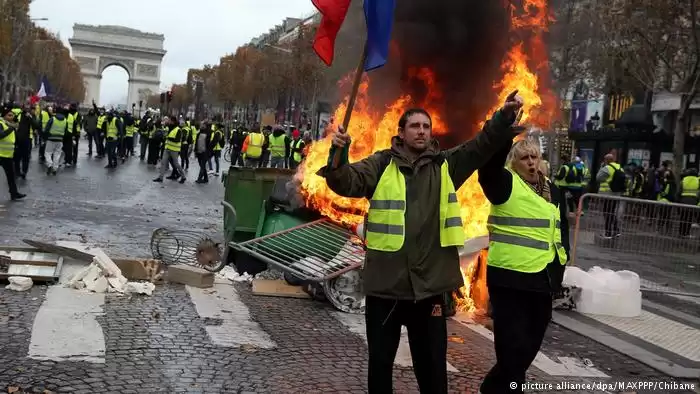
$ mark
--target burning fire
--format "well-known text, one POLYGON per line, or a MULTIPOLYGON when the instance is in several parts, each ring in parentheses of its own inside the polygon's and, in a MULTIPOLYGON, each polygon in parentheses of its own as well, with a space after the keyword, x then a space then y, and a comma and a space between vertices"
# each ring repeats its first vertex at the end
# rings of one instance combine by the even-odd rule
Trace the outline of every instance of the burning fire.
MULTIPOLYGON (((538 74, 548 75, 548 58, 542 35, 549 22, 546 0, 524 0, 522 10, 511 4, 511 32, 516 41, 502 62, 503 77, 493 87, 499 94, 491 110, 485 115, 485 119, 499 109, 509 93, 517 89, 525 103, 521 122, 525 122, 543 127, 550 125, 556 110, 556 99, 552 93, 541 88, 538 74), (523 40, 518 37, 526 32, 529 39, 523 40)), ((418 106, 426 108, 432 117, 434 135, 445 134, 446 128, 440 117, 441 93, 435 88, 433 72, 427 68, 414 69, 410 76, 423 82, 428 90, 425 102, 415 102, 410 95, 402 95, 381 114, 374 108, 367 94, 370 79, 365 75, 360 87, 348 130, 352 140, 349 153, 350 162, 358 161, 377 151, 390 148, 392 138, 397 132, 398 119, 407 108, 418 106)), ((369 205, 367 200, 341 197, 329 189, 324 180, 315 173, 326 165, 332 137, 328 135, 323 139, 315 142, 310 146, 306 159, 298 169, 297 177, 301 182, 306 204, 325 216, 337 222, 354 227, 362 222, 369 205)), ((475 174, 457 190, 465 235, 469 238, 487 235, 486 223, 490 206, 479 185, 475 174)), ((485 311, 488 300, 485 283, 486 251, 461 262, 465 285, 461 290, 464 298, 458 300, 458 310, 473 312, 485 311)), ((345 102, 335 109, 334 120, 343 119, 347 106, 345 102)))

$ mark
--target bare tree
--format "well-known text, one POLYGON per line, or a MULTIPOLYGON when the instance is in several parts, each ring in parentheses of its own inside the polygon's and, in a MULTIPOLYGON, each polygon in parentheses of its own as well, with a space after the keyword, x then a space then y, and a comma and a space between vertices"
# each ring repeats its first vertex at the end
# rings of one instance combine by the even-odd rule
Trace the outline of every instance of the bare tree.
POLYGON ((679 177, 682 169, 686 135, 689 131, 690 122, 689 107, 700 90, 700 26, 698 22, 698 0, 615 0, 611 2, 600 3, 591 8, 591 14, 598 19, 594 22, 599 26, 594 37, 595 61, 605 66, 607 70, 614 70, 619 66, 624 73, 612 77, 623 83, 633 83, 640 84, 650 91, 659 92, 664 91, 679 95, 680 103, 674 127, 674 140, 673 147, 675 175, 679 177))

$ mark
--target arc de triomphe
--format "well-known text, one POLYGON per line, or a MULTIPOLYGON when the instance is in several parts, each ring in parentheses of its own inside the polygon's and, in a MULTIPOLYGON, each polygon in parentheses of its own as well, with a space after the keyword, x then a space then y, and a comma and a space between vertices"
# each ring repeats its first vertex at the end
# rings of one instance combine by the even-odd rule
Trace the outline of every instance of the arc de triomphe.
POLYGON ((99 106, 100 86, 103 71, 109 66, 116 65, 126 70, 129 76, 128 85, 128 100, 126 104, 129 110, 134 102, 137 107, 140 100, 145 102, 149 95, 158 93, 160 89, 160 76, 162 59, 166 53, 163 46, 164 38, 163 34, 146 33, 138 30, 120 26, 96 26, 80 24, 74 24, 73 28, 74 32, 73 37, 69 39, 72 50, 72 56, 80 65, 86 89, 86 95, 83 106, 91 106, 93 99, 99 106))

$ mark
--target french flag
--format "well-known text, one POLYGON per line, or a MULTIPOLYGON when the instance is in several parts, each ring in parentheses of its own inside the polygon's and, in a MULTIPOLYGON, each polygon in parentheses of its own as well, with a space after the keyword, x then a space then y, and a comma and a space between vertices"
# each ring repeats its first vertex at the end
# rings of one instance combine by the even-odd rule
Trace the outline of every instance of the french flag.
MULTIPOLYGON (((368 71, 381 67, 387 62, 394 16, 395 0, 364 0, 364 10, 367 29, 367 40, 366 44, 367 56, 364 69, 368 71)), ((315 37, 313 47, 315 51, 324 63, 329 66, 333 63, 335 42, 338 33, 346 17, 352 0, 311 0, 314 5, 323 16, 315 37)))

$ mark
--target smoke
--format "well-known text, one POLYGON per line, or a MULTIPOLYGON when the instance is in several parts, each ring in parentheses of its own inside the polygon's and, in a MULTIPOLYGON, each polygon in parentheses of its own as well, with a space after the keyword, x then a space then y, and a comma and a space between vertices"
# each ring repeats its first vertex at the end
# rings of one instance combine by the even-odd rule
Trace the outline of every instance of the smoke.
MULTIPOLYGON (((449 133, 441 142, 447 147, 463 141, 475 133, 474 129, 497 98, 492 85, 501 78, 500 66, 509 44, 509 13, 501 0, 397 0, 390 56, 386 66, 371 73, 370 95, 373 103, 388 104, 402 94, 410 93, 416 106, 426 103, 427 108, 437 110, 447 124, 449 133), (425 83, 414 77, 416 69, 426 67, 434 72, 436 90, 442 93, 442 98, 428 98, 425 83)), ((364 18, 361 7, 361 1, 355 1, 346 23, 355 29, 364 27, 364 18)))

